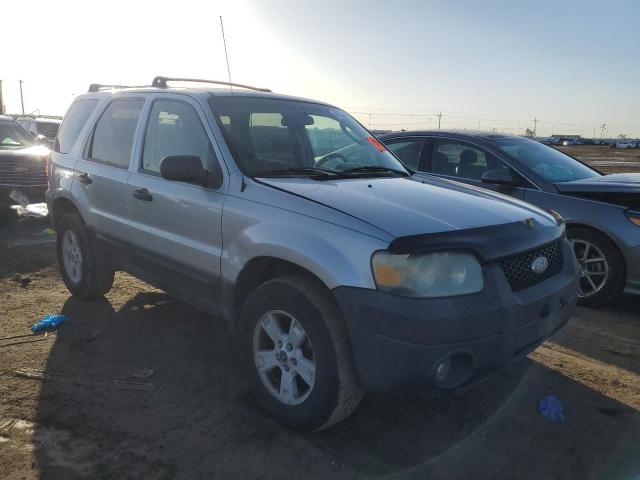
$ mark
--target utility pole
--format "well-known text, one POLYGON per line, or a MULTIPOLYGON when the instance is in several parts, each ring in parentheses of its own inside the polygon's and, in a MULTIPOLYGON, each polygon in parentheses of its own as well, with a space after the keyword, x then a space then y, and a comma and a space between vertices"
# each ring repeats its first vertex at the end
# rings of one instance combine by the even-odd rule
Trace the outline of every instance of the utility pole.
POLYGON ((537 117, 534 117, 533 121, 534 123, 534 128, 533 133, 534 131, 534 136, 537 136, 537 124, 538 122, 537 117))
POLYGON ((19 80, 20 95, 21 103, 22 113, 24 116, 25 111, 24 108, 23 91, 22 87, 23 81, 21 80, 19 80))
POLYGON ((441 122, 442 112, 440 111, 438 115, 436 115, 438 118, 438 129, 442 128, 441 127, 441 122))
POLYGON ((603 137, 604 131, 606 128, 606 123, 603 123, 601 126, 601 140, 603 137))
POLYGON ((0 80, 0 115, 4 115, 4 107, 2 93, 2 80, 0 80))

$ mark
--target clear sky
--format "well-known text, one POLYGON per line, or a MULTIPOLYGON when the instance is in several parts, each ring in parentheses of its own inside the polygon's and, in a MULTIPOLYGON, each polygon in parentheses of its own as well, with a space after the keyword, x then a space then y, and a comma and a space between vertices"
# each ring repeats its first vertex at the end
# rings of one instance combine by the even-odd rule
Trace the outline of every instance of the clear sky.
POLYGON ((605 136, 640 136, 640 0, 589 1, 463 1, 229 0, 225 2, 184 0, 171 2, 33 0, 3 4, 0 21, 3 43, 0 68, 5 104, 9 112, 20 112, 18 80, 24 80, 25 110, 49 114, 63 114, 75 94, 83 93, 91 82, 147 84, 155 74, 223 79, 227 77, 218 17, 223 14, 233 81, 271 87, 274 91, 325 100, 348 110, 372 128, 437 128, 437 113, 442 111, 442 128, 482 128, 524 133, 538 117, 538 134, 575 133, 600 136, 600 125, 606 121, 605 136))

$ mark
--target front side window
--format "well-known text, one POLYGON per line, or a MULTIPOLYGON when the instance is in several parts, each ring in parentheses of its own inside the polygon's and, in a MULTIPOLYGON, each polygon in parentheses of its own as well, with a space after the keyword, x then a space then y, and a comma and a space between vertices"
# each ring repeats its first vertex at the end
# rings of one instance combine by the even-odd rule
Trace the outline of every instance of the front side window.
POLYGON ((109 165, 124 168, 128 167, 132 151, 135 132, 144 101, 140 99, 122 99, 112 101, 103 112, 95 126, 88 154, 88 159, 109 165))
POLYGON ((22 126, 15 122, 11 121, 0 122, 0 149, 3 150, 20 149, 34 144, 34 138, 22 126))
POLYGON ((431 172, 471 180, 481 180, 482 175, 487 171, 500 168, 507 168, 501 161, 470 144, 461 141, 445 139, 435 139, 434 144, 431 165, 431 172))
POLYGON ((91 98, 86 100, 79 100, 73 103, 66 114, 57 134, 54 150, 60 153, 69 153, 79 134, 82 128, 86 123, 89 117, 99 101, 91 98))
POLYGON ((412 169, 417 170, 419 166, 421 156, 425 141, 425 138, 402 138, 400 139, 394 139, 385 142, 385 145, 407 166, 412 169))
POLYGON ((553 182, 562 182, 585 179, 600 176, 598 172, 557 150, 536 141, 520 137, 503 139, 493 141, 497 149, 516 159, 548 181, 553 182))
POLYGON ((213 150, 206 132, 196 111, 192 106, 182 101, 166 100, 158 100, 153 103, 146 132, 141 166, 142 170, 154 173, 159 173, 161 160, 168 156, 183 155, 194 155, 200 158, 205 168, 211 169, 215 161, 213 150))
POLYGON ((220 96, 211 98, 209 102, 236 162, 241 170, 251 176, 287 174, 292 175, 310 175, 314 173, 323 173, 334 178, 358 174, 408 175, 406 169, 382 144, 346 113, 334 107, 302 101, 241 96, 220 96))

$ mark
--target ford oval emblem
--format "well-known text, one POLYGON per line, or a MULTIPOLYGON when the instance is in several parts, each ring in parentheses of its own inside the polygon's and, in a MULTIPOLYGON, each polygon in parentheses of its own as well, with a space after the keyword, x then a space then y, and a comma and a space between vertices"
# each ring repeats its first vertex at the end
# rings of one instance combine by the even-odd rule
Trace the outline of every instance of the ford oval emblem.
POLYGON ((531 269, 534 273, 539 274, 539 275, 544 273, 548 269, 549 263, 546 257, 542 256, 537 258, 533 261, 531 265, 531 269))

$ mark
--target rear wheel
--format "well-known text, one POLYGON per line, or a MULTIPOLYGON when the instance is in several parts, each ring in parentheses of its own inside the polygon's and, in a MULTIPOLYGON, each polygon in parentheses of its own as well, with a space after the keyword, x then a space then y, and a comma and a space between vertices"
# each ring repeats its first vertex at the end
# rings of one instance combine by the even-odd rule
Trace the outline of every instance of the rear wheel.
POLYGON ((568 238, 572 245, 574 253, 580 266, 580 286, 578 303, 587 306, 594 306, 602 304, 623 290, 625 275, 625 266, 623 258, 611 240, 601 233, 586 229, 575 228, 568 230, 568 238))
POLYGON ((312 279, 297 275, 278 278, 264 283, 253 292, 244 305, 240 321, 241 352, 251 392, 256 399, 275 419, 289 427, 300 430, 319 430, 339 422, 353 412, 362 398, 363 393, 357 382, 345 327, 332 298, 325 288, 312 279))
POLYGON ((57 252, 60 271, 64 282, 68 289, 73 295, 83 299, 92 299, 102 296, 110 290, 114 279, 114 270, 105 265, 101 264, 91 246, 83 221, 77 213, 67 213, 62 217, 57 230, 57 252))

